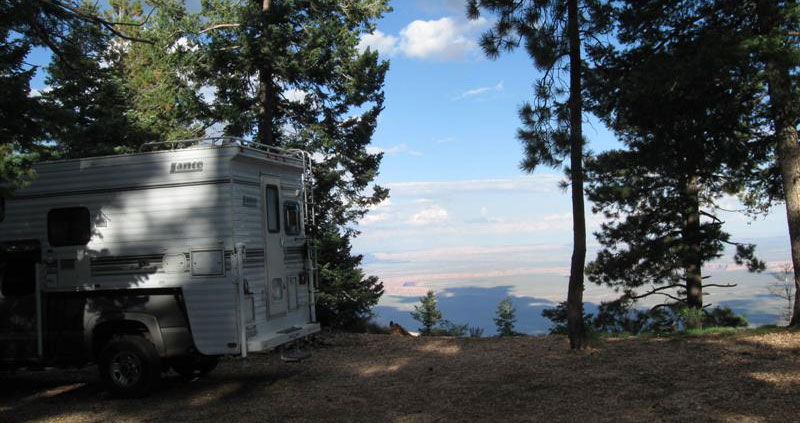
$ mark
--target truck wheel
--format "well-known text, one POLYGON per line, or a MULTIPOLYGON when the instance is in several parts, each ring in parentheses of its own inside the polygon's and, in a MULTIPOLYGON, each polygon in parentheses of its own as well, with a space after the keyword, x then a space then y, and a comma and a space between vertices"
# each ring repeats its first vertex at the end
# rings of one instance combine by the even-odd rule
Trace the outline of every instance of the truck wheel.
POLYGON ((183 357, 175 359, 171 363, 172 369, 181 376, 187 379, 204 376, 216 368, 218 363, 218 358, 211 356, 205 356, 201 357, 183 357))
POLYGON ((100 377, 109 392, 116 397, 128 398, 146 395, 159 380, 161 369, 161 360, 153 344, 146 339, 140 336, 125 335, 112 338, 104 347, 101 352, 98 364, 100 377))

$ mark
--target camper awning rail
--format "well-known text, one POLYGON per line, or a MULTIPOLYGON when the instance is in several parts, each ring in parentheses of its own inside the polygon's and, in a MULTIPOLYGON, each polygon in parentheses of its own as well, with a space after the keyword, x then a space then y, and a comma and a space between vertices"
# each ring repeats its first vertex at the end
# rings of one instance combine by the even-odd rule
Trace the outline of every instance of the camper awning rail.
POLYGON ((302 160, 304 159, 307 153, 298 149, 286 149, 274 146, 267 145, 237 137, 224 136, 222 137, 207 137, 167 141, 149 142, 144 144, 140 147, 139 152, 151 151, 164 147, 171 149, 188 148, 188 147, 205 145, 210 146, 229 146, 233 145, 237 146, 248 147, 264 151, 268 153, 293 157, 302 160))

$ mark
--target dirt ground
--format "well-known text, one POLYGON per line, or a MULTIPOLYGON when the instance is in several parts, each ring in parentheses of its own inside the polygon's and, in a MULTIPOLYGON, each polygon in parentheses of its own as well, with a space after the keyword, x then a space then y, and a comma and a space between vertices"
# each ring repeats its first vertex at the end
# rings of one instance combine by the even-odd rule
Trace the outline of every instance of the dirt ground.
POLYGON ((209 376, 188 382, 171 373, 158 390, 147 399, 113 400, 99 388, 95 368, 0 374, 0 422, 414 422, 517 421, 612 422, 787 422, 800 420, 800 332, 782 332, 763 335, 708 335, 700 337, 604 340, 588 351, 570 352, 566 338, 554 336, 495 339, 446 338, 413 338, 383 335, 328 335, 309 361, 295 364, 282 363, 275 354, 256 355, 247 360, 226 360, 209 376))

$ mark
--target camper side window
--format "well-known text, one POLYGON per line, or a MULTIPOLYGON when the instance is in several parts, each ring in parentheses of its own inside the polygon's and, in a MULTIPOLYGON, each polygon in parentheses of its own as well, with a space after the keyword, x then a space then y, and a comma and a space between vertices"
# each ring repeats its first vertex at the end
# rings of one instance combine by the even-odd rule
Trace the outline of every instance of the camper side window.
POLYGON ((285 212, 285 216, 284 220, 285 224, 285 233, 288 235, 298 235, 300 232, 300 209, 298 203, 291 201, 293 202, 286 202, 284 208, 285 212))
POLYGON ((56 247, 86 245, 91 238, 91 232, 90 211, 85 207, 73 207, 68 208, 51 209, 48 213, 48 240, 50 245, 56 247))
POLYGON ((269 184, 266 188, 267 223, 268 231, 272 233, 276 233, 280 231, 279 212, 279 201, 278 194, 279 196, 278 187, 269 184))

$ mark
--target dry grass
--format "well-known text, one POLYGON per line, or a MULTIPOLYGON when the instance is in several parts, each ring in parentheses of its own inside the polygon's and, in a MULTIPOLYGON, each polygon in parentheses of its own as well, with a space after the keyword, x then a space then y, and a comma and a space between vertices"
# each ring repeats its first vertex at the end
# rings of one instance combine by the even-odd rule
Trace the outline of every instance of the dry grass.
POLYGON ((800 332, 780 331, 768 334, 710 335, 661 339, 607 339, 588 351, 570 352, 565 337, 526 337, 499 339, 412 338, 381 335, 334 335, 316 348, 314 358, 301 364, 282 364, 275 355, 260 355, 245 361, 227 360, 207 378, 189 382, 170 375, 151 397, 140 400, 113 400, 100 390, 94 369, 0 375, 0 422, 286 422, 347 421, 368 422, 519 421, 700 422, 786 422, 800 419, 797 394, 800 390, 800 332))

